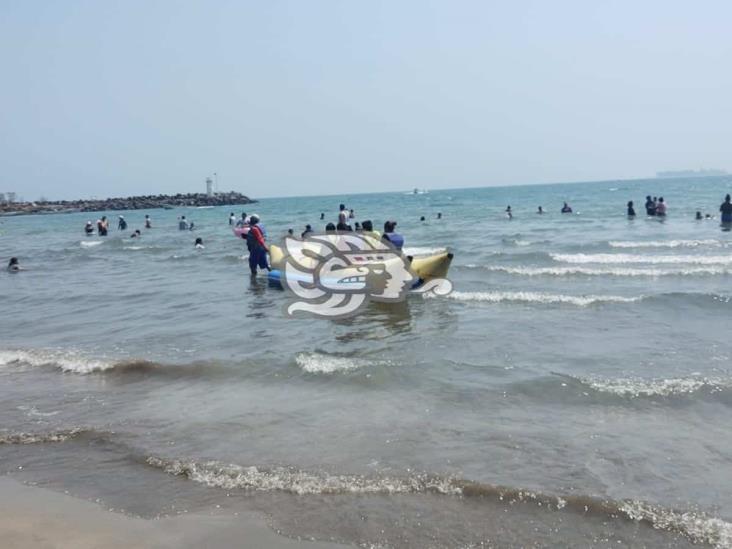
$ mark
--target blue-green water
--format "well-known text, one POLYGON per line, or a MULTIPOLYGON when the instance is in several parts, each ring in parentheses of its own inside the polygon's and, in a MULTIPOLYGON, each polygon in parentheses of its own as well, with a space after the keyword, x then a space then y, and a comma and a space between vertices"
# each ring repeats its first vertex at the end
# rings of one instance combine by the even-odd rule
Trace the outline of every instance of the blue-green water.
POLYGON ((0 259, 17 256, 27 271, 0 274, 0 466, 13 475, 145 515, 215 507, 264 509, 285 533, 371 545, 404 547, 507 546, 684 546, 691 541, 732 547, 732 453, 730 348, 732 233, 722 231, 717 220, 694 221, 696 210, 716 216, 724 194, 732 190, 732 178, 592 183, 264 200, 243 209, 260 215, 272 241, 309 223, 321 229, 320 212, 334 222, 340 201, 355 209, 357 219, 396 219, 412 253, 448 247, 456 254, 449 274, 456 290, 446 298, 411 297, 403 307, 372 307, 359 317, 338 321, 284 318, 285 294, 249 277, 244 242, 233 237, 227 219, 231 208, 125 211, 129 229, 117 232, 115 211, 109 237, 83 236, 83 225, 102 213, 0 218, 0 259), (670 208, 666 220, 642 216, 645 195, 663 195, 670 208), (178 232, 176 218, 183 214, 196 223, 195 232, 178 232), (625 217, 626 201, 634 200, 638 218, 625 217), (575 209, 571 216, 558 213, 564 200, 575 209), (142 229, 144 213, 152 215, 153 229, 142 229), (194 250, 194 237, 203 237, 206 249, 194 250), (515 216, 510 221, 503 212, 510 203, 515 216), (142 239, 128 237, 140 227, 142 239))

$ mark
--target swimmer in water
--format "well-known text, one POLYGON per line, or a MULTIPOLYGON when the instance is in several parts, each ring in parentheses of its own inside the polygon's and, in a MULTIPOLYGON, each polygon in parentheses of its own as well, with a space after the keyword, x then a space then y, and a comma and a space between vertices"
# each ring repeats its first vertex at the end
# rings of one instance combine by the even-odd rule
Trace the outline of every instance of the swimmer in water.
POLYGON ((508 205, 505 211, 506 214, 509 220, 513 218, 511 206, 509 205, 508 205))
POLYGON ((12 257, 9 261, 9 263, 7 267, 7 271, 12 272, 17 272, 22 270, 22 269, 19 264, 17 257, 12 257))
POLYGON ((420 219, 421 222, 425 222, 426 220, 425 216, 421 216, 420 219))
POLYGON ((307 224, 304 231, 301 234, 301 238, 305 239, 308 235, 313 233, 312 226, 309 224, 307 224))
POLYGON ((702 213, 701 211, 697 211, 695 216, 695 220, 702 220, 703 218, 702 213))
POLYGON ((85 230, 85 234, 88 236, 92 235, 94 231, 94 229, 93 225, 91 221, 87 221, 87 222, 84 229, 85 230))
POLYGON ((542 206, 538 206, 538 209, 536 213, 541 215, 542 214, 544 213, 542 206))
POLYGON ((127 223, 123 216, 119 214, 118 226, 118 230, 126 230, 127 228, 127 223))
POLYGON ((197 237, 195 241, 194 246, 197 249, 205 249, 205 246, 203 245, 203 241, 201 237, 197 237))
POLYGON ((141 231, 138 229, 132 233, 132 234, 130 238, 137 238, 141 237, 141 231))
POLYGON ((229 218, 229 224, 230 226, 235 224, 236 222, 236 217, 234 213, 235 212, 231 212, 229 218))
POLYGON ((442 213, 440 212, 438 212, 437 217, 438 221, 440 219, 442 219, 442 213))
POLYGON ((634 208, 634 204, 632 200, 627 203, 627 216, 630 217, 635 217, 636 215, 634 208))
POLYGON ((564 202, 563 206, 561 210, 561 213, 572 213, 572 209, 568 204, 567 202, 564 202))
POLYGON ((149 215, 145 215, 145 227, 146 229, 150 229, 152 227, 151 225, 151 221, 149 215))
POLYGON ((291 228, 289 228, 287 232, 288 234, 288 236, 294 236, 294 230, 291 228))

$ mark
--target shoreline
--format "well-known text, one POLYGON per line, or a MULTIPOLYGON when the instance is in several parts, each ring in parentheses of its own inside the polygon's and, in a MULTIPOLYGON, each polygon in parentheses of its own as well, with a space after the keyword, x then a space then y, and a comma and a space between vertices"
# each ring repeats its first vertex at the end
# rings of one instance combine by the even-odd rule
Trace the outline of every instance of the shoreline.
POLYGON ((332 542, 302 541, 279 535, 269 527, 263 515, 251 512, 234 515, 224 512, 207 514, 194 513, 155 519, 144 519, 106 510, 91 502, 43 488, 24 484, 10 476, 0 476, 0 538, 4 549, 92 549, 102 547, 109 549, 140 549, 145 548, 166 549, 190 548, 227 549, 234 547, 254 549, 264 547, 275 549, 339 549, 351 546, 332 542))

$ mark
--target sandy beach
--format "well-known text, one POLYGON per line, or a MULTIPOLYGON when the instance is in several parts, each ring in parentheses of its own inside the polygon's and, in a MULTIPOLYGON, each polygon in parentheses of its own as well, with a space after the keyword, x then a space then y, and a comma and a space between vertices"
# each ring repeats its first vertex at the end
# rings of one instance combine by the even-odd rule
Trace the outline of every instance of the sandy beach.
POLYGON ((0 482, 0 544, 5 549, 88 549, 97 548, 114 549, 219 548, 326 549, 336 549, 345 545, 323 542, 299 541, 280 536, 268 527, 264 516, 255 514, 219 515, 194 514, 151 520, 129 517, 123 514, 105 510, 95 504, 41 488, 24 485, 9 477, 1 477, 0 482))

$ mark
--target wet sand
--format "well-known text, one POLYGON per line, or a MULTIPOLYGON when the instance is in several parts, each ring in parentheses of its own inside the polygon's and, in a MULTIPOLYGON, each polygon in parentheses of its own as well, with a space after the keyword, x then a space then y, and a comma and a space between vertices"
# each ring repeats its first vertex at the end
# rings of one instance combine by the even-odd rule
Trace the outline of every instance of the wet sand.
POLYGON ((0 538, 3 549, 90 549, 94 548, 117 549, 217 548, 336 549, 347 546, 333 543, 293 540, 279 535, 268 527, 264 516, 252 513, 235 515, 225 514, 212 515, 194 514, 151 520, 131 517, 104 509, 95 504, 41 488, 24 485, 8 477, 0 477, 0 538))

